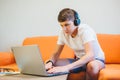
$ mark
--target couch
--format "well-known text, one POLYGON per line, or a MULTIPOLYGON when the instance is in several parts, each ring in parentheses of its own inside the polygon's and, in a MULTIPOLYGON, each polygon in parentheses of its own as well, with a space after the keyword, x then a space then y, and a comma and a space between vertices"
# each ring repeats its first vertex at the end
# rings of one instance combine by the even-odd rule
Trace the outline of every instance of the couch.
MULTIPOLYGON (((120 80, 120 34, 97 34, 98 40, 105 54, 105 68, 103 69, 99 72, 99 76, 98 80, 120 80)), ((55 48, 57 39, 57 36, 38 36, 36 37, 29 37, 25 38, 22 45, 28 45, 37 44, 39 47, 41 51, 44 62, 45 61, 50 58, 51 54, 52 56, 52 52, 55 48)), ((16 64, 13 53, 11 51, 9 52, 0 52, 0 68, 9 68, 13 69, 17 71, 19 70, 17 65, 16 64)), ((85 78, 85 71, 82 71, 78 73, 70 73, 68 74, 68 78, 66 79, 71 80, 84 80, 85 78)), ((69 47, 65 45, 64 50, 63 49, 61 56, 60 54, 60 58, 74 58, 74 56, 73 52, 69 47)))

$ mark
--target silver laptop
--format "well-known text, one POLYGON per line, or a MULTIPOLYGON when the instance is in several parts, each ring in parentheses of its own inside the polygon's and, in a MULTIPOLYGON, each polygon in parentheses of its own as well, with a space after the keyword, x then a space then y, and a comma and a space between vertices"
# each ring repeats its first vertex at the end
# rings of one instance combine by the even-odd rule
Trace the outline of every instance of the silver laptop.
POLYGON ((45 68, 45 67, 41 54, 38 46, 36 45, 25 45, 27 46, 22 46, 12 47, 11 49, 14 55, 15 59, 20 71, 20 73, 25 74, 37 75, 44 76, 53 76, 66 74, 68 73, 64 73, 52 74, 48 74, 45 68))

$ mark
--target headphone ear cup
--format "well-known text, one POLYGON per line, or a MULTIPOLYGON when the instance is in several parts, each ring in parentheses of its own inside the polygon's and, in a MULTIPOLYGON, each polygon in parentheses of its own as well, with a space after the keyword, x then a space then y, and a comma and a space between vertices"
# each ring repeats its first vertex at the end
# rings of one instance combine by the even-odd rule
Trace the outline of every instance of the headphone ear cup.
POLYGON ((80 19, 75 19, 74 21, 74 25, 77 26, 80 24, 80 19))

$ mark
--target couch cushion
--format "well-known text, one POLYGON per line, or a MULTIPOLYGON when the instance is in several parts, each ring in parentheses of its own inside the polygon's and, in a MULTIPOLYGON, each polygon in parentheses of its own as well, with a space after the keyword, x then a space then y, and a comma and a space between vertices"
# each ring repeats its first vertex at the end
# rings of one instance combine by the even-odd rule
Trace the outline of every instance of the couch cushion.
POLYGON ((15 62, 15 60, 13 54, 9 52, 0 52, 0 66, 3 66, 11 64, 15 62))
POLYGON ((120 80, 120 64, 106 64, 106 68, 102 69, 99 74, 99 80, 120 80))
MULTIPOLYGON (((23 45, 28 45, 37 44, 39 47, 42 54, 43 59, 44 61, 48 59, 49 59, 53 52, 55 48, 57 41, 57 36, 40 36, 38 37, 31 37, 27 38, 23 41, 23 45)), ((61 58, 73 58, 74 56, 74 55, 71 49, 66 46, 65 45, 63 52, 62 50, 61 58)))
POLYGON ((105 54, 105 62, 108 63, 120 63, 120 34, 97 34, 99 42, 105 54))

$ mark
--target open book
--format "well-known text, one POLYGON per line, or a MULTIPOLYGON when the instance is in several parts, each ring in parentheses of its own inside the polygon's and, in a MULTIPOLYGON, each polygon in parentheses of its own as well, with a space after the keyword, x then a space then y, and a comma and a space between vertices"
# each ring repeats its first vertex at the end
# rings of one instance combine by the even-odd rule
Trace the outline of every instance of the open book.
POLYGON ((18 71, 13 70, 15 69, 7 68, 0 68, 0 76, 8 75, 19 74, 21 73, 18 71))

